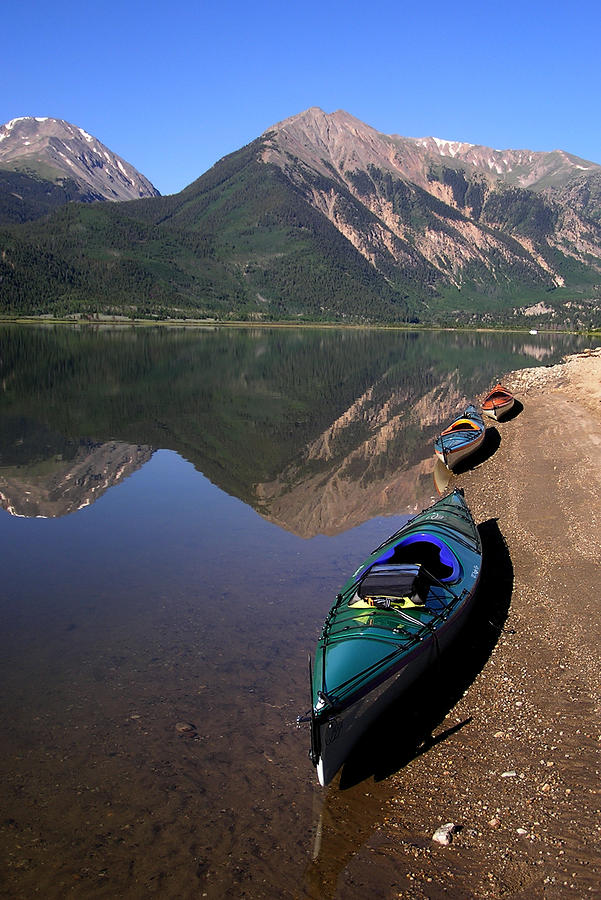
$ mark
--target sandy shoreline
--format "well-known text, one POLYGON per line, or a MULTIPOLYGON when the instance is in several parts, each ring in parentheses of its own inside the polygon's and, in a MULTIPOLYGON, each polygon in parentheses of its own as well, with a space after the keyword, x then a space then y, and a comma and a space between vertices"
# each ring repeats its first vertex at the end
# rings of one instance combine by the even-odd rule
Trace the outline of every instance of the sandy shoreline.
POLYGON ((522 403, 520 411, 508 421, 490 424, 495 451, 477 467, 455 477, 450 487, 461 487, 482 531, 487 577, 481 588, 481 637, 476 634, 439 678, 450 686, 459 668, 466 666, 466 685, 458 678, 453 690, 466 692, 450 700, 439 718, 424 724, 433 737, 419 754, 395 769, 386 818, 336 878, 323 872, 314 895, 358 897, 367 889, 371 896, 414 898, 520 898, 601 897, 601 719, 598 624, 601 614, 598 579, 601 538, 601 352, 586 352, 553 367, 522 370, 504 379, 522 403), (432 834, 441 824, 453 822, 458 828, 449 847, 433 843, 432 834))

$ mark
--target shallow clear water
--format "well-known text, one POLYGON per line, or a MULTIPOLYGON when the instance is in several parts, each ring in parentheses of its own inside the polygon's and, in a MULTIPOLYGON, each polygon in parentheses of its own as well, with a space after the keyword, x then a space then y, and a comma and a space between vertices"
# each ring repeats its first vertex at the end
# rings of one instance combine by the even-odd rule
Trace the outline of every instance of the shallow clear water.
POLYGON ((3 723, 0 746, 2 880, 10 897, 117 896, 333 896, 337 875, 363 837, 376 827, 389 790, 386 781, 320 791, 307 755, 308 735, 294 721, 309 706, 307 662, 334 594, 357 564, 410 514, 436 497, 432 440, 444 421, 509 369, 552 361, 590 341, 560 336, 314 331, 92 332, 14 329, 0 330, 0 543, 3 561, 0 588, 0 700, 3 723), (318 840, 328 822, 328 845, 318 840), (320 858, 319 878, 315 882, 315 852, 320 858))

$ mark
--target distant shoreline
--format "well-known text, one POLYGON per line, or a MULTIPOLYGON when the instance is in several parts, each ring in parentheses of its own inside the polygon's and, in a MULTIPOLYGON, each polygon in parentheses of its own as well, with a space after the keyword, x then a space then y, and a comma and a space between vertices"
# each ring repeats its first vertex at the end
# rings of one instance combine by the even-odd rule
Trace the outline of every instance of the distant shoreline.
POLYGON ((333 329, 358 330, 413 331, 457 331, 491 333, 548 334, 578 334, 601 338, 601 330, 584 330, 565 328, 550 328, 540 327, 535 330, 517 326, 501 325, 476 326, 462 325, 410 324, 374 323, 368 324, 325 322, 271 322, 259 321, 251 322, 239 320, 225 321, 218 321, 211 319, 170 319, 166 320, 144 319, 132 319, 106 316, 92 319, 77 319, 62 317, 0 316, 0 325, 65 326, 83 328, 113 327, 124 328, 173 328, 200 329, 234 328, 333 329))

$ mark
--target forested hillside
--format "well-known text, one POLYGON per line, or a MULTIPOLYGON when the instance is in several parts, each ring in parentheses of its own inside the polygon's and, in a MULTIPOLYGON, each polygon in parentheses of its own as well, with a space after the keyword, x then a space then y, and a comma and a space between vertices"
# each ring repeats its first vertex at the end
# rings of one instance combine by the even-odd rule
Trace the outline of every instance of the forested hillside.
POLYGON ((119 204, 71 205, 56 211, 51 218, 1 230, 2 312, 16 313, 123 312, 130 315, 259 316, 266 319, 291 317, 407 320, 411 315, 410 296, 376 275, 368 263, 322 214, 308 206, 277 169, 257 162, 260 140, 225 159, 178 195, 119 204))

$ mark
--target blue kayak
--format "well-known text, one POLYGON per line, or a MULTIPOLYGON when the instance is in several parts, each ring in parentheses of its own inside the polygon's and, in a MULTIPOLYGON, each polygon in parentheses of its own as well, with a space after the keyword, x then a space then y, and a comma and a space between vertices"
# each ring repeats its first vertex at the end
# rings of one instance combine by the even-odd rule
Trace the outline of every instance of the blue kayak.
POLYGON ((434 446, 436 456, 450 469, 454 468, 458 463, 477 450, 484 442, 486 427, 482 417, 474 405, 470 404, 465 410, 462 415, 456 418, 439 436, 435 441, 434 446))

